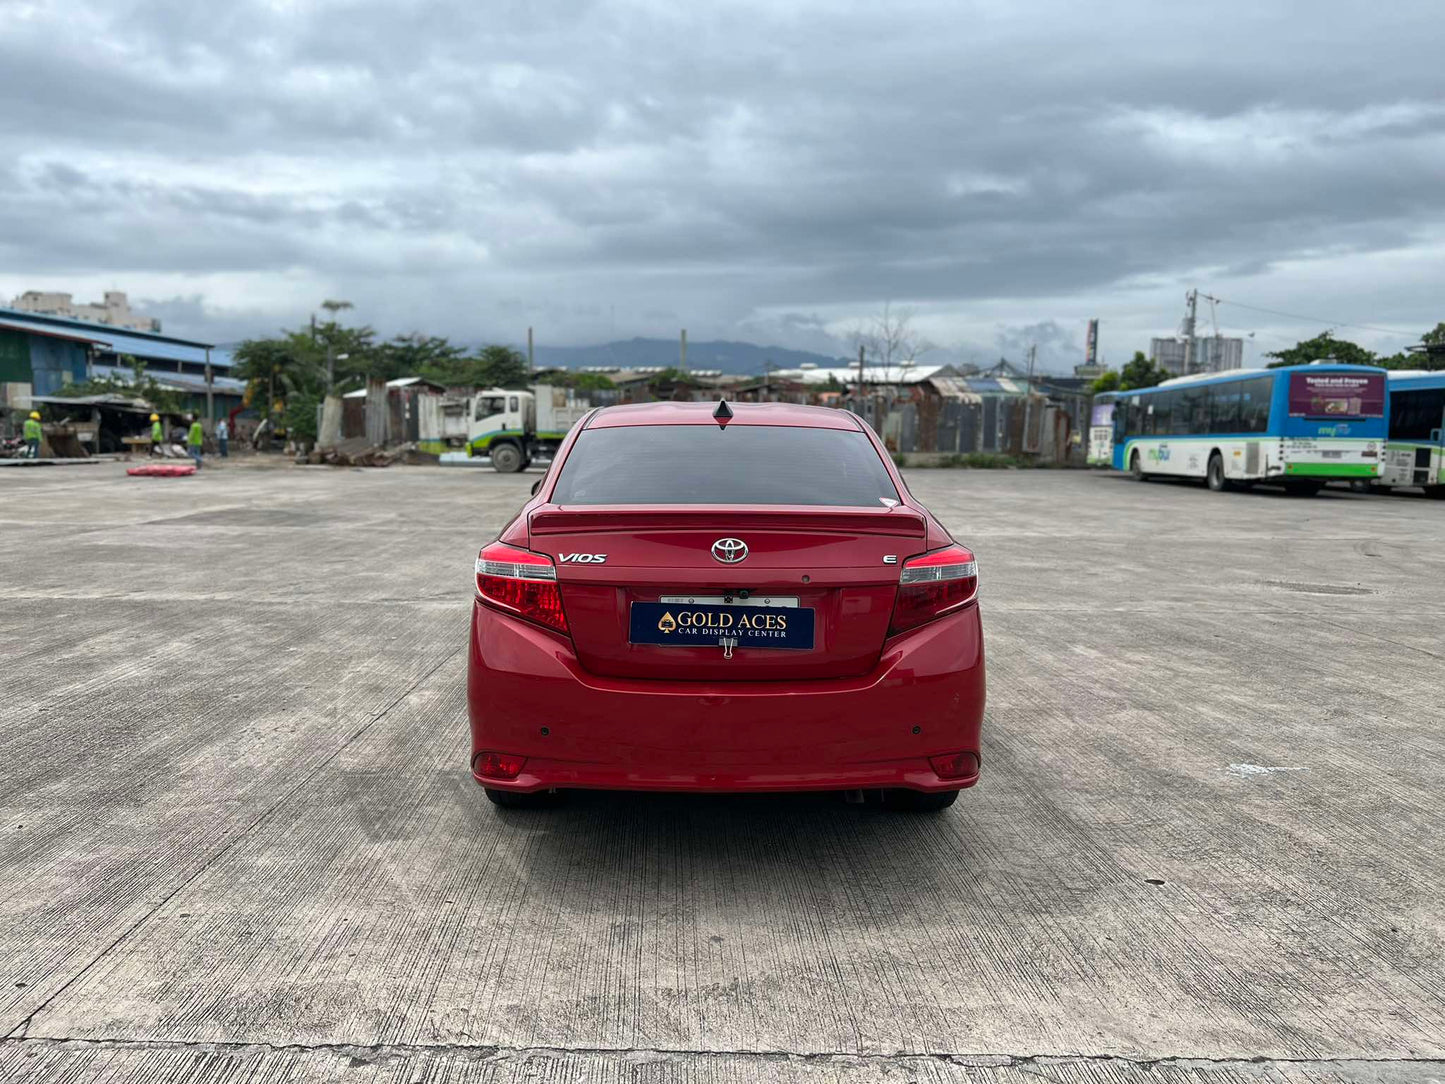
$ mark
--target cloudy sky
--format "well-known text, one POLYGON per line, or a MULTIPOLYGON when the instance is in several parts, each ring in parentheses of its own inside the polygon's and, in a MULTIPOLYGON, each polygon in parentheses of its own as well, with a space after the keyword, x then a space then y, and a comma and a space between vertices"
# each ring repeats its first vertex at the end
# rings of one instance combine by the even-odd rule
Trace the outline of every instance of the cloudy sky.
POLYGON ((304 321, 324 297, 348 298, 383 333, 422 329, 463 339, 521 341, 530 323, 542 341, 571 344, 675 332, 828 350, 885 301, 909 308, 925 336, 960 357, 1020 356, 1032 341, 1052 368, 1078 362, 1087 318, 1101 317, 1104 358, 1114 362, 1178 326, 1190 286, 1224 299, 1216 314, 1225 333, 1253 335, 1247 358, 1341 322, 1340 334, 1391 352, 1445 317, 1445 14, 1439 0, 1172 3, 775 0, 710 5, 699 0, 430 0, 421 3, 149 0, 0 0, 0 302, 26 288, 68 290, 84 301, 118 287, 164 319, 167 331, 224 340, 304 321))

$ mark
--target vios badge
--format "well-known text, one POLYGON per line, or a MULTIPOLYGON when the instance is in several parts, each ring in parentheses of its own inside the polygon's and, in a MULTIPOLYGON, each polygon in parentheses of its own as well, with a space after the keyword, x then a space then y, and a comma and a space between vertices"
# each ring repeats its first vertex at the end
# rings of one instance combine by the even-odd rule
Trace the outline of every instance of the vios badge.
POLYGON ((748 546, 740 539, 728 537, 719 539, 712 544, 711 551, 715 559, 723 563, 739 563, 748 556, 748 546))

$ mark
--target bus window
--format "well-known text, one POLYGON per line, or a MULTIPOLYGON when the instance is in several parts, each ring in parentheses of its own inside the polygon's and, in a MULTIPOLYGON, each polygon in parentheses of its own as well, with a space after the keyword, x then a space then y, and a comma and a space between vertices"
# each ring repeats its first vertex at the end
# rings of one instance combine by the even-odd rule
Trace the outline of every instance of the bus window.
POLYGON ((1208 388, 1204 387, 1181 388, 1180 416, 1176 418, 1175 431, 1183 435, 1192 435, 1208 433, 1209 404, 1208 388))
POLYGON ((1268 431, 1274 380, 1273 376, 1263 376, 1248 379, 1240 382, 1240 416, 1239 431, 1249 433, 1260 433, 1268 431))
POLYGON ((1156 392, 1152 397, 1154 406, 1155 432, 1159 434, 1170 435, 1174 433, 1173 405, 1178 394, 1172 391, 1156 392))
POLYGON ((1210 432, 1216 434, 1237 432, 1241 429, 1239 424, 1241 392, 1238 383, 1231 382, 1212 387, 1210 397, 1210 432))
POLYGON ((1429 442, 1445 422, 1445 388, 1429 388, 1425 389, 1406 389, 1392 391, 1390 397, 1391 409, 1389 435, 1391 439, 1429 442))

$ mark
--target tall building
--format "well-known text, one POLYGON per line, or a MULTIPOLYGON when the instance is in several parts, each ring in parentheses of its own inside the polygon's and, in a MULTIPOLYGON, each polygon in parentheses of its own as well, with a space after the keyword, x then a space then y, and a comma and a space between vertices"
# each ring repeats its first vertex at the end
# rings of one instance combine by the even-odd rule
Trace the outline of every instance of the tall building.
MULTIPOLYGON (((1216 372, 1242 368, 1243 339, 1208 336, 1196 336, 1193 341, 1192 357, 1189 364, 1191 373, 1216 372)), ((1150 344, 1150 359, 1173 375, 1185 375, 1186 340, 1172 338, 1152 338, 1150 344)))
POLYGON ((121 328, 156 333, 161 331, 160 320, 132 313, 124 291, 105 291, 102 303, 74 303, 70 293, 27 291, 12 300, 10 307, 16 310, 83 321, 121 328))

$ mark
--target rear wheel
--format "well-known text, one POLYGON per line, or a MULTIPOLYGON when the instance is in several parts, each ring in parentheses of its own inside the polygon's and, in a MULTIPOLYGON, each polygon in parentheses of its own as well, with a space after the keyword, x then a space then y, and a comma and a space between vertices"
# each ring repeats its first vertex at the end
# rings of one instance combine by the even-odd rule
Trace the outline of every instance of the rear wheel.
POLYGON ((546 790, 529 793, 512 792, 488 787, 484 788, 486 796, 491 803, 501 808, 516 809, 539 809, 554 806, 561 802, 560 792, 546 790))
POLYGON ((492 446, 491 455, 493 469, 501 473, 514 473, 520 471, 523 466, 523 457, 519 448, 509 442, 492 446))
POLYGON ((1142 481, 1147 481, 1147 476, 1143 473, 1142 464, 1139 452, 1137 450, 1132 453, 1130 461, 1130 471, 1135 480, 1142 481))
POLYGON ((953 805, 957 798, 958 790, 928 793, 906 789, 892 789, 884 792, 884 805, 888 808, 904 812, 923 813, 932 813, 941 811, 953 805))
POLYGON ((1222 455, 1216 451, 1210 457, 1207 468, 1206 481, 1208 487, 1211 491, 1220 492, 1230 487, 1225 477, 1222 455))

